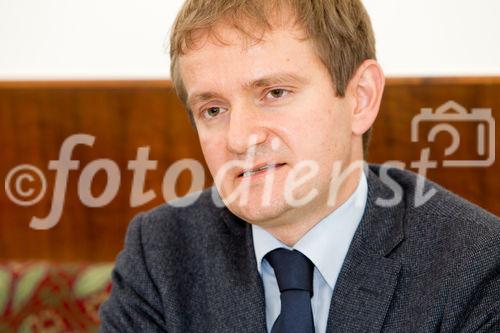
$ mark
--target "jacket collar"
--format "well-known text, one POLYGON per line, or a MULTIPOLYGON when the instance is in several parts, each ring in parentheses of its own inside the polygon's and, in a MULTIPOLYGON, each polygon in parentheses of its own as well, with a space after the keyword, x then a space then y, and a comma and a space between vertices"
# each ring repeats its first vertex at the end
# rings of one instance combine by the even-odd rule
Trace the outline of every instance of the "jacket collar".
POLYGON ((380 332, 396 287, 397 280, 401 270, 401 264, 398 259, 391 258, 390 254, 404 239, 404 228, 403 221, 405 210, 405 203, 402 199, 399 204, 391 207, 381 207, 380 199, 390 199, 395 195, 393 190, 382 181, 379 175, 379 166, 372 165, 366 171, 368 179, 368 194, 367 203, 363 217, 355 234, 338 279, 332 297, 327 326, 327 333, 352 331, 361 332, 380 332))
POLYGON ((383 206, 382 200, 388 200, 395 196, 394 190, 381 180, 379 175, 380 167, 376 165, 371 165, 366 170, 368 181, 368 195, 366 207, 360 225, 359 230, 364 246, 373 253, 382 256, 387 256, 404 238, 404 216, 406 208, 406 204, 402 196, 399 204, 386 207, 383 206))

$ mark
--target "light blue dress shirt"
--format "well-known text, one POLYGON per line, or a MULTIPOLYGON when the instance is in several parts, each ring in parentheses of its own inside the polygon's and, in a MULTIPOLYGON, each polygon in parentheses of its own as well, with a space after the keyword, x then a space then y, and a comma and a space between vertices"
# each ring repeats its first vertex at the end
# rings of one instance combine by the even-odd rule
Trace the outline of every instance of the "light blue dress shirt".
POLYGON ((313 295, 311 302, 316 333, 321 333, 326 331, 327 322, 333 290, 352 239, 362 217, 366 204, 368 187, 365 174, 361 172, 360 180, 355 190, 345 202, 329 215, 322 220, 309 231, 291 248, 281 242, 261 227, 252 224, 252 232, 258 271, 262 278, 265 292, 266 322, 268 333, 272 327, 280 312, 281 305, 280 294, 273 268, 264 257, 269 252, 277 248, 296 249, 308 257, 315 266, 313 280, 313 295))

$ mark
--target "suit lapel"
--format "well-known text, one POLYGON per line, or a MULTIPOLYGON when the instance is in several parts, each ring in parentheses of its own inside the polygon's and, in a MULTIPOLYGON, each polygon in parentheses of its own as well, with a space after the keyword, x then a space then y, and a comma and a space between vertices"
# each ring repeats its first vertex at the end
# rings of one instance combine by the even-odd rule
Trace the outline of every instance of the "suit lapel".
POLYGON ((327 332, 380 332, 396 287, 401 265, 398 260, 389 257, 390 252, 403 240, 403 225, 404 201, 393 207, 381 207, 374 202, 379 198, 389 199, 394 195, 393 191, 384 184, 373 171, 367 169, 366 173, 368 178, 368 196, 364 215, 354 236, 334 289, 329 314, 327 326, 327 332))
POLYGON ((206 288, 209 305, 210 321, 214 324, 205 331, 230 332, 266 332, 264 291, 262 281, 257 270, 250 225, 237 218, 224 207, 221 217, 221 230, 217 233, 217 237, 209 237, 208 246, 213 262, 207 265, 208 275, 206 288))

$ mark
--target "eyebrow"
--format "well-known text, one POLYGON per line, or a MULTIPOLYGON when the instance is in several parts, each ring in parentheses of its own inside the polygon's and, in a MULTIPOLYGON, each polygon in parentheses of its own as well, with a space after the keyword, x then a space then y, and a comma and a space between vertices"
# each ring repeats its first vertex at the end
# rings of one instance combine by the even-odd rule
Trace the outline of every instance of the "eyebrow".
POLYGON ((308 80, 302 77, 292 73, 277 73, 275 74, 269 75, 256 80, 245 84, 245 87, 250 88, 259 88, 277 84, 290 83, 290 82, 295 83, 304 83, 308 80))
POLYGON ((197 93, 190 96, 189 95, 187 103, 190 109, 192 106, 202 102, 214 99, 220 98, 222 97, 218 94, 213 92, 204 92, 200 93, 197 93))
MULTIPOLYGON (((251 81, 244 84, 244 89, 252 89, 265 87, 278 84, 291 83, 302 84, 308 82, 305 78, 292 73, 278 73, 265 76, 256 80, 251 81)), ((218 98, 222 99, 221 95, 215 92, 209 91, 206 92, 196 93, 188 97, 187 103, 190 107, 198 103, 218 98)))

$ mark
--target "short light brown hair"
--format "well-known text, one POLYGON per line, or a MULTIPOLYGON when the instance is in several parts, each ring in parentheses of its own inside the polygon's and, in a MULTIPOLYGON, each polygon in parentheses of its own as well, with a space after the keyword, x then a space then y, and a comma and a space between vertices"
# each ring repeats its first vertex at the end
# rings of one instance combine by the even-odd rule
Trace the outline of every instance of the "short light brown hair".
MULTIPOLYGON (((244 35, 257 40, 266 32, 272 29, 273 19, 279 18, 281 22, 296 25, 302 29, 306 37, 311 39, 319 57, 329 71, 336 90, 336 94, 342 98, 345 94, 347 85, 361 63, 368 59, 376 59, 375 40, 369 16, 360 0, 187 0, 181 9, 173 26, 170 41, 171 73, 173 85, 179 97, 186 107, 193 123, 192 115, 187 105, 187 94, 180 75, 178 65, 179 57, 192 48, 200 36, 212 36, 221 41, 214 27, 223 21, 227 25, 235 28, 244 35)), ((366 159, 371 129, 363 135, 363 147, 366 159)))

